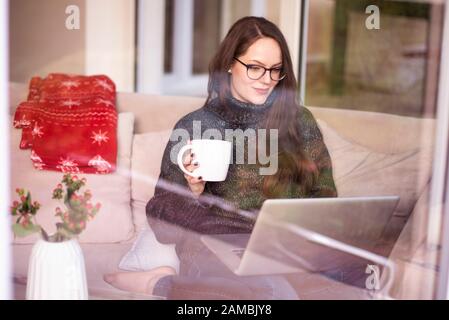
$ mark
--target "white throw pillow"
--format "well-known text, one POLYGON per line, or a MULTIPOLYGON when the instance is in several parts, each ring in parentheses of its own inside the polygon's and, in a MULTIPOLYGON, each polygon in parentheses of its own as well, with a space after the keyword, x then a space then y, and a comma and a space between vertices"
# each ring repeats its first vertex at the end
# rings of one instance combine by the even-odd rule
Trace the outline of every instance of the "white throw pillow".
POLYGON ((179 274, 179 260, 175 251, 175 244, 170 245, 162 244, 158 242, 152 230, 148 227, 142 229, 139 233, 137 238, 130 251, 126 253, 119 263, 119 268, 128 271, 145 271, 162 266, 169 266, 174 268, 179 274))
MULTIPOLYGON (((130 200, 131 196, 131 180, 130 167, 134 122, 134 115, 130 113, 118 113, 118 149, 117 172, 105 175, 83 174, 77 176, 87 178, 87 184, 82 190, 90 189, 93 195, 92 200, 93 204, 100 202, 102 206, 96 217, 88 223, 86 228, 79 237, 81 243, 103 243, 120 242, 130 240, 135 233, 132 217, 130 200)), ((36 216, 37 222, 43 226, 48 233, 55 233, 55 223, 59 221, 54 215, 56 207, 65 207, 61 201, 51 199, 53 190, 62 179, 63 173, 52 171, 41 171, 34 169, 30 159, 30 150, 20 150, 19 145, 22 131, 11 127, 11 143, 10 147, 11 163, 11 177, 10 190, 13 200, 17 199, 16 188, 23 188, 31 191, 32 199, 41 203, 41 207, 36 216)), ((34 235, 23 238, 15 238, 13 243, 33 243, 38 239, 38 235, 34 235)))
POLYGON ((144 133, 134 135, 132 159, 132 202, 133 218, 136 230, 139 232, 136 240, 131 249, 122 259, 119 265, 119 269, 130 271, 143 271, 162 266, 170 266, 179 271, 179 260, 176 254, 174 244, 169 245, 159 243, 148 224, 146 216, 145 207, 148 201, 153 197, 154 193, 155 185, 159 177, 161 164, 163 153, 172 131, 168 130, 165 131, 144 133))

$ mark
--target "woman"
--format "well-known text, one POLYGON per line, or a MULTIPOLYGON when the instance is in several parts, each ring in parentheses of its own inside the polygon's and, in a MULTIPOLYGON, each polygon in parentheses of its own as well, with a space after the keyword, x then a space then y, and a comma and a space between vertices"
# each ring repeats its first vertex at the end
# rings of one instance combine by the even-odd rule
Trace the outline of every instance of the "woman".
MULTIPOLYGON (((251 233, 255 220, 238 214, 237 210, 226 210, 221 206, 208 204, 205 195, 217 196, 239 209, 250 211, 258 210, 265 199, 274 198, 333 197, 337 196, 332 174, 332 164, 320 131, 310 111, 296 103, 297 85, 287 44, 281 32, 274 24, 263 18, 245 16, 234 24, 221 44, 209 67, 208 97, 204 106, 179 120, 174 129, 186 129, 193 138, 193 121, 201 121, 201 132, 210 128, 218 129, 222 134, 227 129, 278 129, 278 169, 273 175, 259 175, 260 163, 252 164, 231 162, 226 180, 222 182, 207 182, 185 175, 170 159, 170 152, 176 142, 170 140, 164 152, 160 175, 154 196, 146 206, 148 220, 159 241, 163 243, 175 243, 180 265, 179 276, 171 267, 162 267, 145 272, 121 273, 105 276, 105 280, 115 286, 125 290, 155 294, 177 299, 201 299, 205 298, 230 299, 249 299, 296 298, 295 292, 282 277, 237 277, 224 266, 198 239, 198 234, 251 233), (170 191, 166 186, 174 183, 188 187, 188 196, 170 191)), ((195 162, 194 154, 185 159, 186 168, 190 171, 202 165, 195 162)))

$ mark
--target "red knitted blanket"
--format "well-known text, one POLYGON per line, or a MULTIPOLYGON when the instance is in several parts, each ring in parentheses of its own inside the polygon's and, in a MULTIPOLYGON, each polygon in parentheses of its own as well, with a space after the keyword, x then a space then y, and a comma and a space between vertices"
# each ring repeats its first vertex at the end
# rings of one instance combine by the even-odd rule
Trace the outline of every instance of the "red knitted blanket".
POLYGON ((50 74, 45 78, 35 77, 31 79, 27 101, 20 103, 15 113, 14 120, 14 127, 22 129, 21 149, 31 148, 31 159, 35 168, 39 170, 53 170, 68 173, 109 173, 115 171, 117 155, 117 112, 115 106, 115 99, 116 95, 115 84, 105 75, 87 76, 69 75, 68 74, 50 74))

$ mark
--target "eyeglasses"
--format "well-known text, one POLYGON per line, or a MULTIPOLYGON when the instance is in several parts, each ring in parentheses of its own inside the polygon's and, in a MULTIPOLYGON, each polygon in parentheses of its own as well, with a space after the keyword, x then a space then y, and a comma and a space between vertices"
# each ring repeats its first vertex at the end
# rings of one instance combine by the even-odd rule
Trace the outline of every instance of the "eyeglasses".
POLYGON ((282 74, 282 68, 277 67, 275 68, 266 68, 259 65, 250 64, 246 64, 237 58, 233 58, 247 68, 247 76, 252 80, 258 80, 264 76, 268 70, 270 74, 270 78, 274 81, 279 81, 285 78, 286 74, 282 74))

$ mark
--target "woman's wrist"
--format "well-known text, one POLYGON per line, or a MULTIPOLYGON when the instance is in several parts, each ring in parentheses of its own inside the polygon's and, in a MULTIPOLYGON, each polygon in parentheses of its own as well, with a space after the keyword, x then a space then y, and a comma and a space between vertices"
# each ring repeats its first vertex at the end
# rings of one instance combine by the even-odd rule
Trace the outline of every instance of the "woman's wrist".
POLYGON ((198 199, 200 198, 196 199, 197 204, 201 207, 207 209, 211 208, 212 206, 209 204, 201 201, 198 199))
POLYGON ((204 198, 201 197, 201 194, 195 195, 194 193, 193 201, 199 206, 203 208, 208 209, 212 207, 213 206, 203 200, 204 198))

